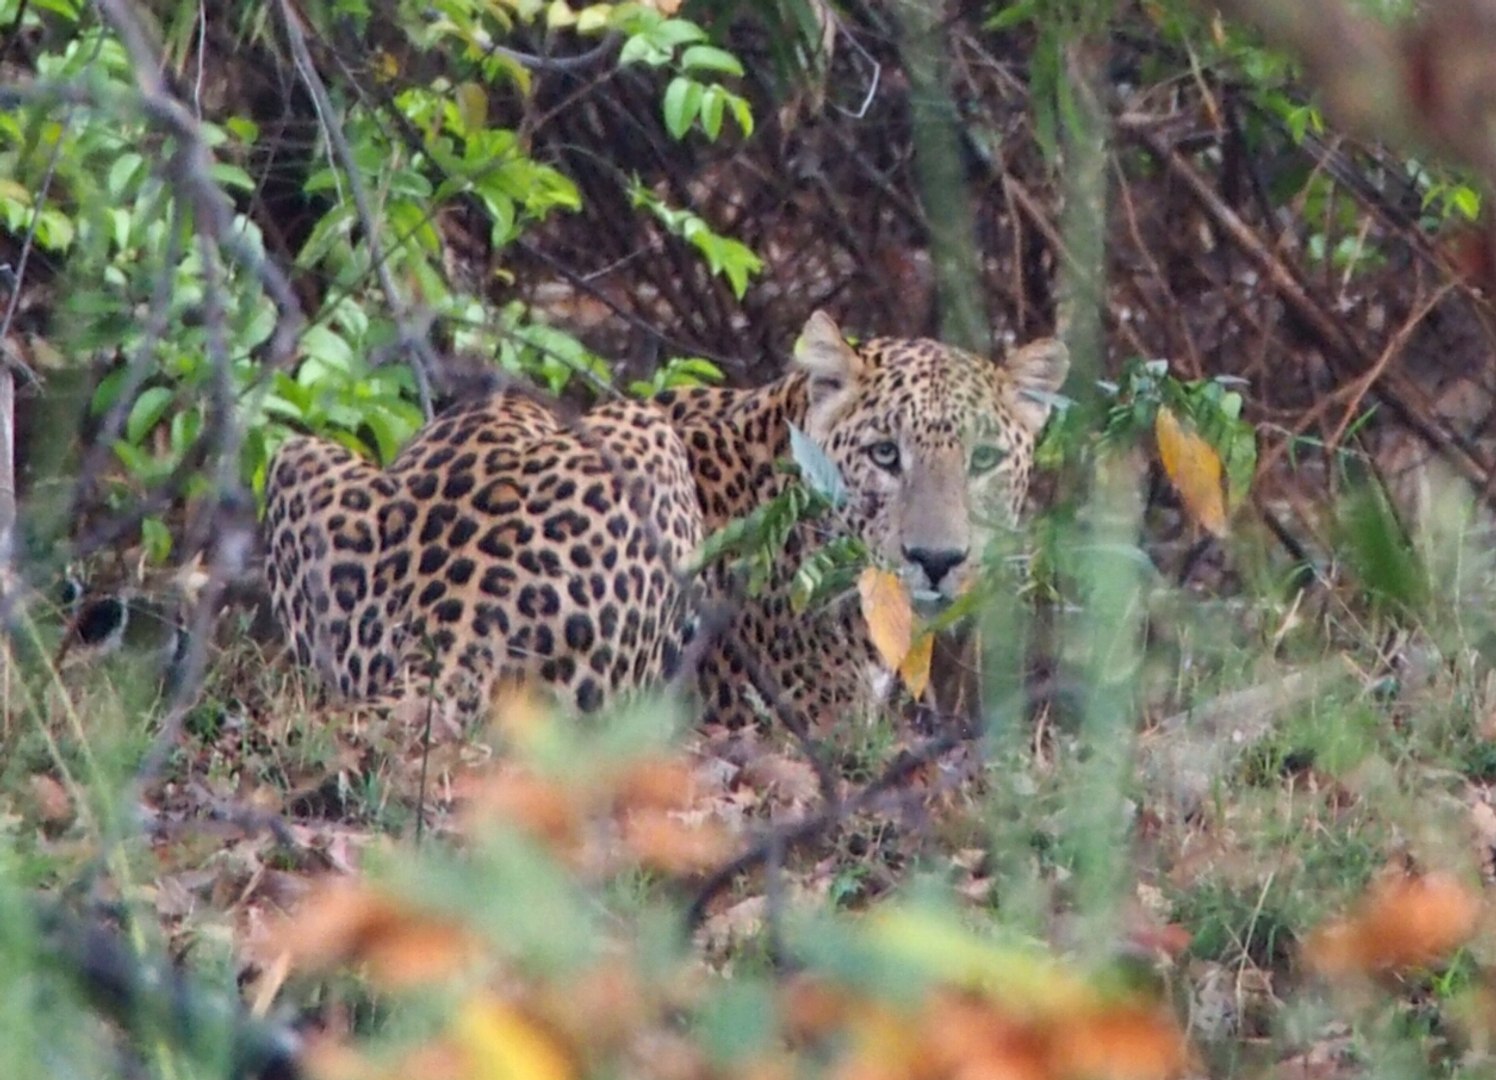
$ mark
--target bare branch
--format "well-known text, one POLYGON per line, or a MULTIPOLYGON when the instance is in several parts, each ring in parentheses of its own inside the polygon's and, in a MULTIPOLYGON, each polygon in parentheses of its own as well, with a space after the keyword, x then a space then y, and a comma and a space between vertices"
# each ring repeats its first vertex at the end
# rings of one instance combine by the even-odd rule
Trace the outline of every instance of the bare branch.
POLYGON ((343 170, 368 246, 370 259, 397 324, 400 346, 411 351, 423 411, 428 419, 433 415, 431 380, 438 367, 438 362, 427 337, 427 320, 413 319, 384 257, 380 232, 352 151, 337 121, 333 105, 310 54, 298 15, 288 0, 279 0, 281 19, 299 73, 314 101, 325 136, 343 170))

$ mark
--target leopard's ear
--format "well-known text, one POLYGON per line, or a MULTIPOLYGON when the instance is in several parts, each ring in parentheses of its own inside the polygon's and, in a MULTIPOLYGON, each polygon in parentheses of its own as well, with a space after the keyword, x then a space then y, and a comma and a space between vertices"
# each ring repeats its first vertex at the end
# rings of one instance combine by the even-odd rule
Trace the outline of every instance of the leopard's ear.
POLYGON ((854 383, 863 372, 865 365, 861 356, 846 342, 834 320, 823 311, 817 310, 810 316, 793 348, 794 362, 810 374, 809 397, 812 408, 835 397, 854 383))
POLYGON ((1013 404, 1021 419, 1035 431, 1043 427, 1052 409, 1052 398, 1064 383, 1069 369, 1069 355, 1067 346, 1058 338, 1044 338, 1029 343, 1013 351, 1004 364, 1015 392, 1013 404))

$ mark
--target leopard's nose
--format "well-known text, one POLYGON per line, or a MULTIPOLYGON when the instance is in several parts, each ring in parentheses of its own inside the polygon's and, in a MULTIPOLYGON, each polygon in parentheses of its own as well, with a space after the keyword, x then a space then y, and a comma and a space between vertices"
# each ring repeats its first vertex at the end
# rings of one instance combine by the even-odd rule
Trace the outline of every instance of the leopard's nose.
POLYGON ((969 551, 964 549, 913 547, 905 546, 903 550, 904 558, 918 566, 924 571, 931 588, 936 589, 946 574, 966 560, 969 551))

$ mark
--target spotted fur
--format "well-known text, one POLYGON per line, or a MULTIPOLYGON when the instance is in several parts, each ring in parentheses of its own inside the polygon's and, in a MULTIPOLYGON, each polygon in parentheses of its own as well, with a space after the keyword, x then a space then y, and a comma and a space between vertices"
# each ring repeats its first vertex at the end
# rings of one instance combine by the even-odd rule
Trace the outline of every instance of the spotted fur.
MULTIPOLYGON (((877 340, 849 347, 829 318, 817 313, 797 344, 795 370, 758 391, 707 388, 665 393, 653 403, 608 403, 572 425, 527 396, 509 392, 458 408, 435 421, 383 472, 325 440, 293 438, 272 461, 267 488, 268 571, 274 608, 299 658, 347 697, 436 693, 464 716, 480 709, 496 677, 538 678, 579 711, 592 711, 617 695, 673 677, 692 637, 696 608, 680 569, 705 534, 773 499, 789 481, 775 463, 789 456, 790 425, 806 430, 840 467, 851 496, 835 527, 855 534, 917 584, 951 594, 959 590, 991 530, 1014 520, 1025 495, 1035 440, 1050 411, 1042 393, 1058 389, 1068 365, 1063 346, 1046 340, 1015 351, 1003 365, 927 340, 877 340)), ((763 594, 744 599, 722 566, 708 571, 704 593, 710 608, 736 612, 697 672, 707 720, 738 726, 762 720, 762 689, 780 693, 806 723, 830 723, 864 709, 874 697, 878 660, 856 605, 842 605, 814 617, 791 611, 788 592, 796 567, 827 536, 824 523, 796 530, 763 594), (750 690, 743 656, 755 657, 771 686, 750 690)))
POLYGON ((479 711, 496 678, 540 680, 580 712, 594 711, 619 692, 674 676, 691 633, 681 563, 702 538, 702 522, 684 448, 657 408, 646 404, 610 402, 569 427, 542 403, 509 391, 446 413, 426 429, 382 472, 331 442, 299 436, 281 448, 271 465, 267 487, 268 574, 274 609, 300 660, 348 698, 423 695, 429 687, 460 716, 479 711))

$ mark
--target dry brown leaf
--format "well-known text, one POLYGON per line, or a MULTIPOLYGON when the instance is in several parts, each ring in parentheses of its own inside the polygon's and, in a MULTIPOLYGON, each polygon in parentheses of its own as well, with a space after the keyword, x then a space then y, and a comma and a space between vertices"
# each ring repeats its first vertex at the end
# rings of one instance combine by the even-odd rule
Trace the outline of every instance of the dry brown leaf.
POLYGON ((988 1001, 971 994, 947 992, 935 996, 920 1023, 927 1044, 920 1056, 935 1065, 940 1076, 1002 1077, 1006 1080, 1046 1080, 1054 1075, 1049 1068, 1049 1038, 1040 1026, 1014 1018, 988 1001))
POLYGON ((1484 848, 1489 849, 1496 849, 1496 809, 1486 802, 1482 800, 1474 802, 1471 808, 1471 821, 1478 838, 1484 848))
POLYGON ((853 1004, 851 997, 844 989, 816 976, 800 974, 790 978, 781 988, 778 998, 779 1021, 791 1042, 822 1038, 844 1023, 853 1004))
POLYGON ((626 820, 624 831, 624 845, 629 853, 642 864, 671 874, 689 874, 720 865, 732 855, 732 842, 727 832, 716 822, 687 823, 668 813, 655 810, 632 813, 626 820))
POLYGON ((691 804, 696 794, 695 778, 688 763, 676 758, 651 758, 630 763, 619 774, 615 782, 615 805, 621 809, 683 809, 691 804))
POLYGON ((50 775, 43 773, 36 773, 29 778, 30 793, 37 810, 37 815, 40 820, 49 824, 62 824, 72 819, 73 815, 72 801, 63 785, 50 775))
POLYGON ((1475 932, 1481 909, 1479 896, 1449 875, 1435 873, 1422 876, 1401 875, 1374 884, 1348 917, 1330 922, 1314 932, 1305 944, 1305 956, 1311 966, 1325 976, 1342 977, 1431 966, 1445 959, 1475 932))
POLYGON ((539 776, 518 766, 506 764, 462 785, 462 792, 470 801, 464 816, 469 829, 496 818, 515 826, 561 854, 573 853, 582 837, 584 812, 578 801, 579 793, 570 790, 556 779, 539 776))
POLYGON ((1116 1004, 1065 1016, 1052 1031, 1051 1075, 1089 1077, 1098 1080, 1167 1080, 1185 1073, 1193 1062, 1188 1043, 1173 1017, 1164 1010, 1142 1005, 1116 1004))
MULTIPOLYGON (((325 1034, 313 1032, 298 1057, 298 1061, 307 1076, 319 1080, 381 1080, 381 1074, 367 1058, 341 1040, 325 1034)), ((423 1080, 442 1080, 438 1074, 423 1073, 423 1080)))
POLYGON ((912 698, 917 700, 922 698, 929 683, 933 651, 934 635, 926 632, 916 639, 898 667, 899 675, 912 698))
POLYGON ((1219 537, 1225 534, 1227 520, 1220 459, 1214 449, 1197 434, 1184 428, 1172 411, 1165 406, 1160 406, 1156 415, 1155 433, 1162 465, 1174 486, 1189 517, 1210 533, 1219 537))
POLYGON ((753 938, 762 930, 767 903, 766 898, 762 894, 747 897, 722 910, 709 915, 696 935, 698 942, 706 952, 720 954, 753 938))
POLYGON ((520 748, 533 747, 550 729, 555 720, 555 712, 533 684, 505 677, 495 683, 489 695, 491 721, 498 734, 505 740, 520 748))
POLYGON ((858 587, 862 612, 868 626, 869 635, 881 658, 888 668, 897 670, 909 654, 913 635, 913 609, 908 591, 902 580, 893 572, 870 566, 859 574, 858 587))
POLYGON ((622 1046, 648 1025, 651 995, 632 966, 619 957, 602 962, 565 981, 546 982, 538 988, 535 1004, 542 1014, 557 1024, 564 1035, 576 1045, 584 1045, 593 1050, 622 1046))
POLYGON ((820 797, 820 782, 813 766, 802 758, 775 753, 764 752, 748 760, 741 769, 743 786, 765 798, 771 798, 777 803, 787 803, 793 806, 803 806, 820 797))
POLYGON ((283 951, 265 968, 259 974, 249 988, 253 990, 250 1006, 250 1014, 256 1018, 263 1018, 267 1016, 291 970, 291 955, 283 951))
POLYGON ((297 912, 272 933, 272 950, 288 953, 292 964, 303 970, 321 970, 344 963, 365 963, 372 980, 391 988, 417 985, 452 977, 475 951, 471 937, 457 925, 418 910, 360 883, 340 880, 317 889, 297 912))

